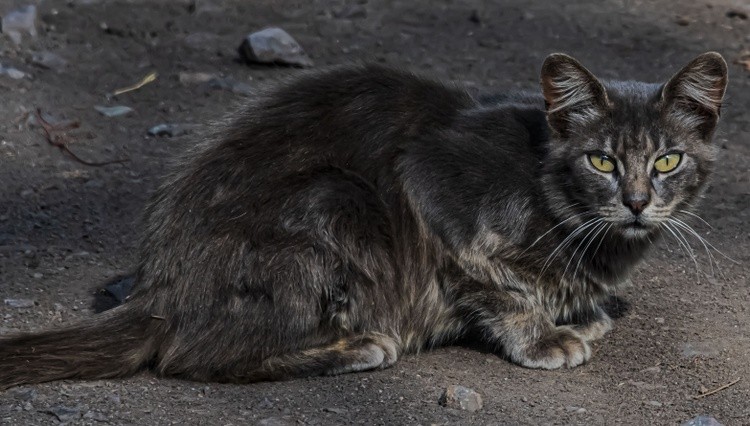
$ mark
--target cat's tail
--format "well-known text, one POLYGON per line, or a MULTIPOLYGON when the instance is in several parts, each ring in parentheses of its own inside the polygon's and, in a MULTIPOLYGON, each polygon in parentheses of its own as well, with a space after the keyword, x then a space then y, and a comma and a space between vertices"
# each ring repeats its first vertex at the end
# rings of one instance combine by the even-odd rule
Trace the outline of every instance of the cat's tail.
POLYGON ((155 332, 159 325, 151 316, 141 314, 126 304, 69 327, 41 332, 0 337, 0 390, 23 384, 39 383, 63 379, 99 379, 130 376, 145 367, 155 353, 155 332))

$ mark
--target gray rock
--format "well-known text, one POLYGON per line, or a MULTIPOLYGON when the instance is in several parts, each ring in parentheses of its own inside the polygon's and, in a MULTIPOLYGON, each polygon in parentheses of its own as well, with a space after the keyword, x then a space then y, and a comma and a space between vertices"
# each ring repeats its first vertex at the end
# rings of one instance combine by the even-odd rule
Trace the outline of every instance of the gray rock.
POLYGON ((277 64, 281 64, 304 67, 309 67, 313 66, 313 62, 293 37, 279 27, 271 27, 260 31, 247 35, 241 44, 238 50, 240 57, 247 62, 252 63, 277 64))
POLYGON ((51 407, 44 412, 54 415, 61 422, 67 422, 78 419, 82 416, 79 407, 69 407, 61 405, 56 405, 51 407))
POLYGON ((68 63, 64 58, 57 54, 49 51, 44 51, 40 52, 36 52, 32 54, 31 63, 42 68, 49 69, 59 72, 63 70, 67 67, 68 63))
POLYGON ((4 303, 9 306, 15 308, 30 308, 35 306, 35 302, 33 300, 29 299, 15 299, 9 298, 11 299, 4 299, 4 303))
POLYGON ((451 385, 443 392, 438 401, 440 405, 450 408, 465 410, 471 412, 475 412, 481 409, 483 405, 483 403, 481 395, 472 389, 461 386, 451 385))
POLYGON ((25 7, 11 12, 2 18, 2 32, 8 35, 15 44, 20 44, 23 39, 23 35, 26 34, 36 39, 37 33, 36 23, 37 17, 37 8, 33 5, 29 5, 25 7))
POLYGON ((191 132, 195 126, 190 124, 181 124, 167 123, 163 123, 152 127, 148 131, 148 135, 153 136, 166 136, 170 137, 179 136, 187 134, 191 132))
POLYGON ((723 426, 718 420, 713 417, 709 416, 701 415, 682 423, 681 426, 723 426))
POLYGON ((135 111, 131 108, 126 106, 114 106, 110 107, 100 106, 95 106, 94 109, 103 115, 110 118, 115 117, 123 116, 135 111))
POLYGON ((567 406, 565 407, 566 411, 575 413, 580 414, 586 413, 587 411, 585 408, 576 406, 567 406))

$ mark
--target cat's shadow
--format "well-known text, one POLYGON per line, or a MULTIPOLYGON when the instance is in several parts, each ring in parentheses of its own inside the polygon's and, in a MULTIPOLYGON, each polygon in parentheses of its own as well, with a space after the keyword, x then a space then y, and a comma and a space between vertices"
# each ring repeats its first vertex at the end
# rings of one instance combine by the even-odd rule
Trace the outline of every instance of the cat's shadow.
POLYGON ((630 303, 626 300, 618 296, 611 296, 603 305, 602 307, 607 313, 611 318, 616 320, 624 317, 630 309, 630 303))

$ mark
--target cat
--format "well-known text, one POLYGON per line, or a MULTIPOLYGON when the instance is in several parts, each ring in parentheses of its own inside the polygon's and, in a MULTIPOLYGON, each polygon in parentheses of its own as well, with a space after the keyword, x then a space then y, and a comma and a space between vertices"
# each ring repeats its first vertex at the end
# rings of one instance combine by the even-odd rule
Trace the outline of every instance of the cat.
POLYGON ((146 209, 133 292, 125 304, 67 328, 0 338, 0 388, 63 379, 98 379, 129 376, 147 368, 159 375, 201 381, 244 383, 380 369, 393 365, 401 355, 470 338, 522 367, 549 369, 580 366, 591 358, 590 342, 610 331, 613 322, 602 307, 681 211, 690 211, 706 188, 716 148, 712 140, 727 82, 727 64, 717 52, 697 56, 663 85, 599 80, 572 57, 560 53, 547 56, 541 71, 541 93, 512 94, 481 102, 460 89, 379 65, 346 66, 303 76, 252 102, 184 157, 156 192, 146 209))

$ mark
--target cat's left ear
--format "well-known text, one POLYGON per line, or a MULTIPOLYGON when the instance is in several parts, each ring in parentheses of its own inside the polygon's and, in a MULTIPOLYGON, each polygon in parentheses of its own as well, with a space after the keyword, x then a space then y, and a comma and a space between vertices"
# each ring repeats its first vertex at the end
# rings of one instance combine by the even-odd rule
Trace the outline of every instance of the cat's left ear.
POLYGON ((663 87, 661 95, 662 108, 666 115, 679 123, 698 132, 702 138, 709 139, 719 119, 722 101, 726 88, 728 79, 726 62, 720 54, 715 52, 708 52, 697 57, 671 78, 663 87))

